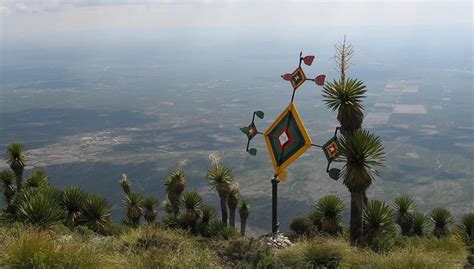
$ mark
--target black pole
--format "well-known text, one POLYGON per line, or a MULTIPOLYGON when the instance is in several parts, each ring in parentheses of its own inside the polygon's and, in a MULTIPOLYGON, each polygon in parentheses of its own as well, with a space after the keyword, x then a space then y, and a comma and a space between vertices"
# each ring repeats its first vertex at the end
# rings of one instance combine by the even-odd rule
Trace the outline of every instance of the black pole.
POLYGON ((277 189, 279 181, 276 175, 272 178, 271 183, 272 181, 272 233, 274 234, 278 232, 279 224, 277 220, 277 201, 278 189, 277 189))

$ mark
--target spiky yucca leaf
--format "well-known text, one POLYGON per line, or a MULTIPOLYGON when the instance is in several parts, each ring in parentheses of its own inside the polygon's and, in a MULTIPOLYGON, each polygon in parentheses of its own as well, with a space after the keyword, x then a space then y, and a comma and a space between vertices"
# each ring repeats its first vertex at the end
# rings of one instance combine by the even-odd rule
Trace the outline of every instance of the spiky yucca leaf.
POLYGON ((363 82, 356 79, 348 79, 343 82, 334 80, 333 82, 328 82, 324 87, 322 97, 328 108, 334 111, 338 110, 338 114, 337 118, 341 124, 343 133, 349 132, 349 133, 361 127, 363 119, 363 111, 364 107, 361 103, 363 98, 365 98, 366 88, 363 82))
POLYGON ((97 232, 101 233, 105 231, 105 227, 111 222, 110 206, 107 201, 106 198, 100 195, 89 195, 85 201, 82 207, 82 213, 80 217, 80 223, 84 224, 90 229, 97 232))
POLYGON ((454 222, 454 219, 452 215, 447 209, 443 208, 434 208, 430 213, 430 220, 434 225, 433 233, 436 237, 440 237, 447 236, 449 233, 449 228, 448 226, 454 222))
POLYGON ((157 215, 157 212, 156 207, 158 203, 157 199, 155 197, 151 196, 147 196, 143 198, 142 203, 144 213, 143 214, 145 219, 148 223, 152 223, 155 219, 157 215))
POLYGON ((457 226, 456 232, 466 244, 470 245, 474 245, 474 213, 467 213, 462 216, 461 220, 457 226))
POLYGON ((345 163, 340 175, 343 179, 343 182, 351 192, 358 191, 363 191, 367 189, 379 174, 376 168, 382 166, 385 159, 384 154, 384 149, 379 137, 368 131, 359 129, 352 134, 341 138, 340 143, 341 149, 341 153, 340 157, 337 161, 345 163))
POLYGON ((321 232, 333 235, 342 232, 342 226, 341 224, 344 207, 343 201, 337 196, 333 195, 327 195, 322 197, 321 197, 317 203, 315 208, 311 214, 309 218, 313 221, 313 223, 321 232))
POLYGON ((377 200, 371 200, 365 205, 363 212, 363 229, 364 237, 370 241, 376 237, 386 235, 392 234, 394 231, 394 226, 393 222, 394 220, 393 216, 393 212, 389 205, 384 202, 377 200))
POLYGON ((395 221, 400 227, 403 235, 409 235, 412 229, 413 223, 413 213, 416 207, 415 203, 411 197, 405 196, 400 196, 395 198, 394 203, 394 209, 396 216, 395 221))
POLYGON ((17 209, 17 213, 18 219, 24 222, 43 228, 47 228, 61 221, 63 217, 63 212, 54 197, 49 195, 46 193, 39 193, 28 199, 23 200, 19 205, 17 209))
POLYGON ((124 196, 123 200, 127 207, 127 218, 131 220, 133 222, 134 226, 138 226, 141 218, 143 214, 143 210, 142 205, 143 198, 141 194, 136 192, 130 192, 130 193, 124 196))
POLYGON ((5 170, 0 171, 0 180, 7 205, 11 205, 13 201, 14 196, 16 192, 16 187, 15 180, 16 182, 16 177, 13 171, 5 169, 5 170))
POLYGON ((6 161, 7 163, 12 169, 14 171, 19 168, 23 168, 25 166, 26 160, 25 149, 23 145, 19 143, 12 143, 7 146, 7 147, 5 151, 6 155, 6 161))
POLYGON ((47 174, 44 171, 40 170, 36 170, 38 171, 34 171, 31 175, 27 177, 25 184, 26 187, 31 187, 36 188, 46 186, 50 183, 48 183, 48 178, 47 174))
POLYGON ((429 231, 431 226, 431 224, 428 218, 428 217, 421 213, 417 212, 416 212, 414 213, 413 214, 413 224, 412 222, 413 228, 413 234, 420 236, 426 235, 429 231))
POLYGON ((207 223, 208 223, 215 217, 216 209, 213 207, 209 205, 206 204, 202 206, 202 216, 201 218, 202 222, 207 223))
POLYGON ((63 208, 67 211, 67 216, 65 222, 67 226, 72 227, 76 226, 78 218, 80 217, 81 212, 81 208, 82 208, 87 197, 87 193, 82 189, 78 187, 69 187, 64 189, 62 193, 62 200, 61 204, 63 208))
POLYGON ((220 195, 224 195, 227 196, 231 189, 231 184, 233 180, 233 177, 232 172, 230 168, 225 166, 215 166, 209 170, 208 171, 207 175, 207 179, 209 183, 220 195))

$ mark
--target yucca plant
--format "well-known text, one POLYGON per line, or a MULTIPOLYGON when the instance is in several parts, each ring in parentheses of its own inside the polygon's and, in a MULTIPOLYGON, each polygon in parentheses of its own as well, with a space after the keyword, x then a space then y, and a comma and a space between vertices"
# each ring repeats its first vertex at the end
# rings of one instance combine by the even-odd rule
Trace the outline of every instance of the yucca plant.
POLYGON ((430 221, 434 224, 433 235, 439 238, 439 237, 443 237, 448 235, 449 233, 449 225, 453 223, 454 219, 452 215, 447 209, 443 208, 434 208, 430 213, 430 221))
POLYGON ((90 229, 96 232, 104 233, 106 227, 111 221, 110 206, 107 201, 106 198, 100 195, 91 195, 86 198, 81 209, 82 213, 79 219, 79 223, 86 225, 90 229))
POLYGON ((13 203, 15 192, 16 194, 16 176, 14 172, 10 170, 5 169, 0 172, 0 181, 2 185, 3 192, 7 205, 7 212, 9 212, 13 209, 11 207, 13 203))
POLYGON ((208 223, 213 219, 215 218, 216 209, 210 205, 204 204, 202 207, 202 214, 201 218, 202 222, 207 223, 208 223))
POLYGON ((36 188, 43 187, 48 185, 48 177, 46 173, 42 170, 38 170, 33 172, 26 178, 25 187, 36 188))
POLYGON ((230 227, 235 227, 235 217, 236 211, 239 201, 240 197, 240 193, 239 189, 237 185, 233 185, 231 189, 228 196, 227 203, 229 210, 229 221, 230 227))
POLYGON ((147 196, 142 200, 143 212, 144 219, 149 223, 153 223, 154 222, 157 215, 158 214, 156 208, 158 204, 158 202, 156 198, 152 196, 147 196))
POLYGON ((6 151, 6 161, 9 166, 16 176, 16 190, 19 191, 21 190, 23 181, 23 174, 24 168, 26 164, 26 151, 23 145, 19 143, 12 143, 7 146, 6 151))
POLYGON ((248 200, 241 200, 240 205, 239 211, 241 227, 241 235, 244 236, 245 236, 246 230, 246 223, 250 213, 251 204, 250 203, 248 200))
POLYGON ((215 165, 214 167, 208 170, 207 177, 208 182, 214 190, 218 192, 220 200, 221 211, 222 223, 227 227, 228 212, 227 207, 227 201, 229 193, 231 189, 233 178, 232 172, 230 168, 225 166, 219 166, 215 165))
POLYGON ((364 238, 369 242, 370 242, 377 237, 393 234, 395 230, 393 220, 394 222, 393 212, 390 206, 384 202, 377 200, 371 200, 365 205, 363 213, 363 224, 364 232, 363 230, 364 238))
POLYGON ((32 196, 30 199, 26 199, 20 202, 17 209, 17 216, 20 221, 31 224, 37 226, 41 228, 47 228, 55 224, 60 222, 63 218, 63 212, 56 200, 56 198, 47 192, 43 192, 32 196))
POLYGON ((384 157, 383 146, 379 138, 368 131, 360 129, 340 139, 341 153, 340 157, 337 161, 345 163, 341 171, 340 176, 343 180, 343 184, 347 187, 351 194, 350 232, 351 242, 356 243, 362 238, 363 226, 363 221, 362 216, 364 203, 366 196, 366 191, 379 174, 376 168, 382 166, 385 159, 384 157))
POLYGON ((400 227, 402 235, 410 235, 412 230, 413 222, 413 213, 416 207, 415 203, 411 197, 405 196, 400 196, 395 198, 394 203, 395 221, 400 227))
POLYGON ((167 199, 163 201, 162 206, 166 213, 169 214, 173 214, 174 212, 173 206, 170 201, 171 200, 167 199))
POLYGON ((184 212, 185 219, 187 223, 193 230, 194 231, 196 231, 196 224, 199 218, 201 217, 202 213, 202 204, 203 202, 201 197, 198 192, 190 191, 186 191, 181 194, 180 202, 184 207, 186 210, 185 214, 184 212))
POLYGON ((126 174, 122 174, 122 177, 119 183, 121 185, 123 192, 127 195, 131 193, 132 189, 132 185, 129 179, 126 174))
POLYGON ((184 173, 182 170, 177 170, 169 174, 165 180, 165 184, 167 196, 172 206, 174 215, 175 214, 176 216, 180 211, 179 207, 180 197, 185 188, 186 180, 184 173))
POLYGON ((461 220, 457 226, 456 232, 467 245, 474 245, 474 213, 467 213, 462 216, 461 220))
POLYGON ((140 223, 140 220, 143 215, 143 211, 142 204, 143 198, 141 194, 136 192, 130 192, 129 194, 124 196, 123 200, 124 202, 127 207, 127 213, 126 217, 131 221, 134 227, 138 227, 140 223))
POLYGON ((309 218, 317 228, 319 231, 331 235, 335 235, 342 232, 342 214, 344 209, 344 205, 342 200, 338 196, 334 195, 327 195, 320 198, 316 205, 315 209, 311 212, 309 218))
POLYGON ((364 97, 365 99, 366 87, 362 81, 355 79, 349 79, 342 81, 335 81, 326 83, 322 92, 323 100, 328 108, 338 112, 337 118, 341 125, 341 133, 344 135, 350 134, 359 129, 360 129, 363 121, 363 112, 364 108, 361 102, 364 97))
POLYGON ((87 197, 87 193, 82 189, 78 187, 68 187, 63 190, 62 195, 62 199, 61 204, 63 208, 67 213, 67 218, 66 216, 65 224, 69 227, 75 227, 81 214, 81 210, 87 197))
POLYGON ((413 224, 412 222, 413 230, 413 234, 419 236, 423 236, 429 233, 430 228, 431 224, 428 217, 423 214, 418 212, 414 212, 413 215, 413 224))

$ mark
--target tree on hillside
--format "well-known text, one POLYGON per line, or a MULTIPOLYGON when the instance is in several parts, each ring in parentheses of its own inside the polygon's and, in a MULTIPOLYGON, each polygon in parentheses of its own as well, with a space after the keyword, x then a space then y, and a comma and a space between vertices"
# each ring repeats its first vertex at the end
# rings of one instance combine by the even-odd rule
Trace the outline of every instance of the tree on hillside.
POLYGON ((23 177, 23 173, 26 162, 26 151, 23 145, 19 143, 12 143, 7 146, 6 151, 6 161, 7 163, 15 174, 16 176, 16 191, 18 192, 21 190, 22 186, 23 177))
POLYGON ((347 187, 351 194, 350 232, 351 236, 351 242, 358 243, 361 239, 363 228, 363 223, 362 218, 364 202, 366 195, 366 191, 378 175, 377 167, 383 165, 384 157, 383 147, 379 138, 368 131, 360 129, 351 134, 341 138, 340 142, 341 148, 341 154, 340 161, 345 163, 341 171, 340 175, 343 180, 343 184, 347 187))
POLYGON ((241 225, 241 235, 244 236, 245 236, 246 230, 246 224, 248 217, 250 213, 250 202, 246 200, 242 200, 240 204, 239 212, 241 225))
POLYGON ((227 201, 229 193, 231 190, 232 178, 233 178, 231 170, 229 167, 216 165, 208 171, 207 175, 207 179, 212 188, 218 192, 220 200, 222 223, 227 227, 228 212, 227 205, 227 201))
POLYGON ((179 205, 180 201, 180 197, 185 188, 186 180, 184 173, 182 170, 177 170, 169 174, 165 180, 165 184, 167 196, 171 204, 173 209, 173 213, 176 215, 180 213, 179 205))
POLYGON ((230 227, 235 227, 235 216, 240 197, 240 193, 239 188, 237 184, 234 184, 231 189, 229 193, 227 202, 229 210, 229 223, 230 227))

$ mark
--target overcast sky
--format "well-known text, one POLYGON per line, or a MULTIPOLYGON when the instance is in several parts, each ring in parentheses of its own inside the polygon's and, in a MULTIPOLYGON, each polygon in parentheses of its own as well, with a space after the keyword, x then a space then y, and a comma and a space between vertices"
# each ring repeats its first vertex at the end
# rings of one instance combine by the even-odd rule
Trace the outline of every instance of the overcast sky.
POLYGON ((456 2, 452 1, 320 1, 286 0, 250 1, 228 0, 215 1, 211 0, 105 0, 0 0, 1 27, 2 35, 10 37, 18 34, 39 33, 55 33, 81 31, 127 31, 155 29, 225 27, 288 28, 309 25, 322 27, 343 25, 362 26, 459 25, 473 25, 473 5, 471 1, 456 2))

